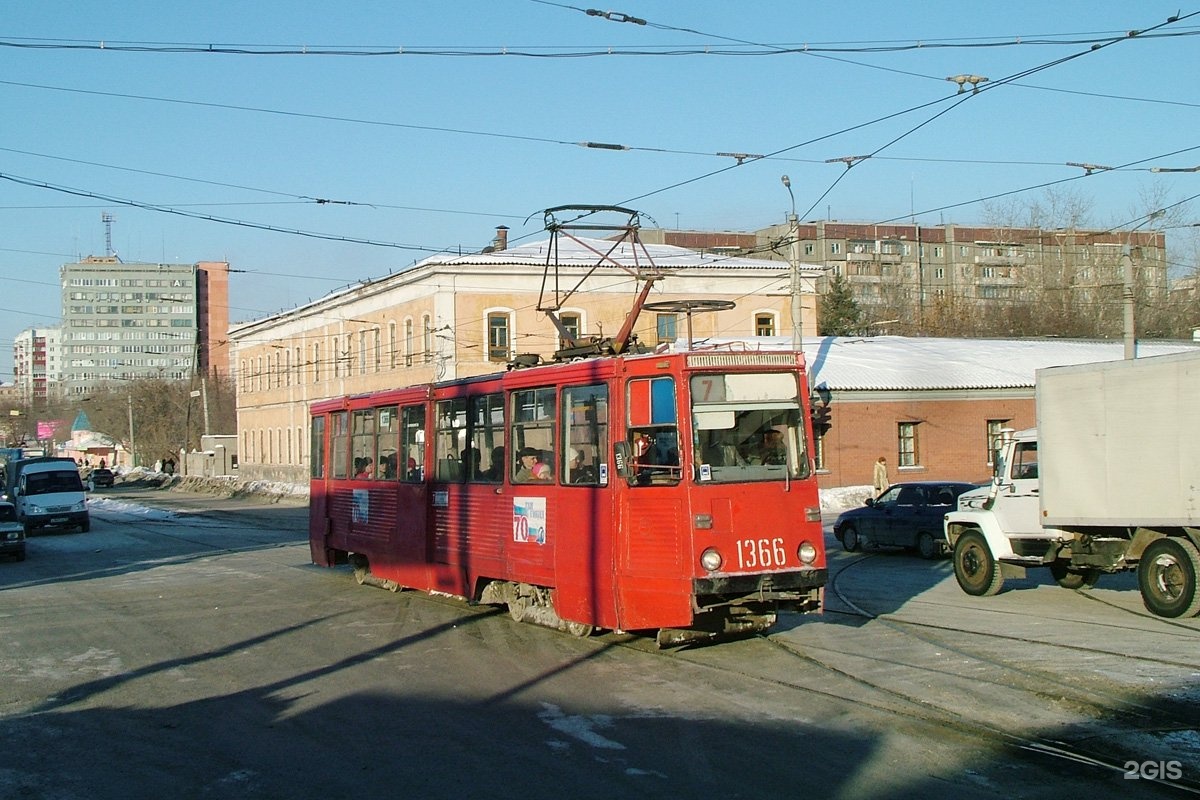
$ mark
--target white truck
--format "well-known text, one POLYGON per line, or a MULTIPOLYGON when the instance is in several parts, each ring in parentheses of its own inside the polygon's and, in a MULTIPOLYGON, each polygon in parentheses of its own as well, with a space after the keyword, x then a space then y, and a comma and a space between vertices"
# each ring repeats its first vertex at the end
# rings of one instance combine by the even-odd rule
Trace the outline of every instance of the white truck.
POLYGON ((1135 569, 1146 609, 1162 617, 1189 617, 1200 612, 1197 578, 1200 573, 1200 352, 1037 370, 1036 379, 1037 428, 1020 432, 1006 431, 996 455, 994 478, 989 486, 959 496, 956 509, 945 516, 945 537, 953 553, 954 574, 962 590, 975 597, 999 593, 1006 577, 1025 577, 1025 568, 1047 566, 1061 587, 1076 589, 1091 588, 1101 574, 1135 569))

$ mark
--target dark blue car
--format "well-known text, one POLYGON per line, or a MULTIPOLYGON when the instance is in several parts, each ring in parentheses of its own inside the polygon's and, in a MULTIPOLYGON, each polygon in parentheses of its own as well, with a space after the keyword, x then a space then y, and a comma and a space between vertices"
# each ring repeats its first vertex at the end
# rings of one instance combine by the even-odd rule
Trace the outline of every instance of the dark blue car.
POLYGON ((844 512, 837 519, 834 525, 834 533, 846 551, 856 551, 865 543, 877 546, 896 546, 914 549, 924 558, 934 558, 946 551, 942 517, 953 508, 959 495, 977 487, 972 483, 948 481, 921 481, 895 484, 877 499, 867 499, 865 506, 844 512))

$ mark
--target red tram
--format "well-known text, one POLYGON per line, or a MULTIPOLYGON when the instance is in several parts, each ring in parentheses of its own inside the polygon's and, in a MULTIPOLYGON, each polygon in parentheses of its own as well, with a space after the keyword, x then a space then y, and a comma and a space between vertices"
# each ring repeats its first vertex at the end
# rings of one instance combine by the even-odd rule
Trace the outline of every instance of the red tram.
POLYGON ((779 610, 820 611, 826 568, 817 486, 812 470, 809 395, 803 355, 795 352, 689 352, 596 358, 331 400, 312 404, 310 543, 313 563, 328 566, 349 562, 359 583, 450 594, 485 604, 507 605, 513 618, 588 636, 594 629, 656 631, 660 646, 767 629, 779 610))

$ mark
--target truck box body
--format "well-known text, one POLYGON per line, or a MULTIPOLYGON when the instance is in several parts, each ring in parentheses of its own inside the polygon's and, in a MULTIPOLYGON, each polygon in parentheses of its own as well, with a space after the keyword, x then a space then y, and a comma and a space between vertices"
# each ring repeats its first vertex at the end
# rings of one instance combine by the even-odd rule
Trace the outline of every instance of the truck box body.
POLYGON ((1057 527, 1086 526, 1194 526, 1200 524, 1200 353, 1187 353, 1130 360, 1041 369, 1036 373, 1036 401, 1038 421, 1040 497, 1043 525, 1057 527))

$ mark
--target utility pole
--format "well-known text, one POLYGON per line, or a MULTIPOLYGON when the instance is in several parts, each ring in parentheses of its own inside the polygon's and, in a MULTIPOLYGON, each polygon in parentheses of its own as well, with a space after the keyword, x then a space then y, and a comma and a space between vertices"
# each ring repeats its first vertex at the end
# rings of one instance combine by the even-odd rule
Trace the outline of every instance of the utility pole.
POLYGON ((130 464, 131 468, 137 466, 134 439, 133 406, 131 393, 127 394, 128 413, 130 464))
POLYGON ((1132 257, 1127 250, 1121 257, 1123 276, 1122 296, 1123 304, 1123 325, 1124 359, 1129 360, 1136 358, 1135 309, 1134 301, 1135 299, 1132 257))
POLYGON ((786 175, 782 175, 781 181, 788 192, 791 200, 791 210, 788 218, 789 222, 790 248, 790 290, 791 306, 790 310, 792 333, 792 348, 796 351, 802 351, 802 314, 801 295, 802 289, 800 271, 800 250, 798 218, 796 214, 794 196, 791 187, 790 178, 786 175))

